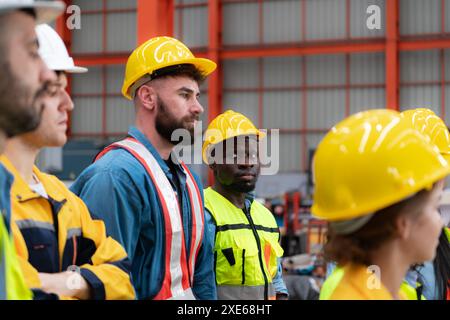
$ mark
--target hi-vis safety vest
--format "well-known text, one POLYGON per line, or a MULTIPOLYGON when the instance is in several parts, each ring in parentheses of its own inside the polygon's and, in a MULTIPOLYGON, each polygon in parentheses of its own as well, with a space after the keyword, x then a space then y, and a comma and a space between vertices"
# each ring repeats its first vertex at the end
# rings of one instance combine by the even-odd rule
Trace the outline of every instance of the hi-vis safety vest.
MULTIPOLYGON (((323 284, 322 289, 321 287, 319 299, 322 300, 330 300, 334 291, 341 281, 345 273, 344 268, 340 267, 336 267, 331 274, 326 280, 323 284)), ((402 296, 407 298, 407 300, 421 300, 426 300, 424 296, 420 294, 420 299, 419 298, 419 293, 416 288, 412 287, 409 283, 404 280, 401 285, 400 290, 402 296)))
POLYGON ((11 237, 5 225, 2 214, 0 212, 0 300, 28 300, 32 299, 32 293, 26 285, 21 270, 19 263, 17 259, 14 245, 11 237))
MULTIPOLYGON (((450 228, 446 227, 445 226, 444 231, 446 235, 447 239, 449 242, 450 244, 450 228)), ((450 300, 450 279, 447 284, 447 291, 446 300, 450 300)))
POLYGON ((216 222, 215 255, 215 267, 218 299, 275 299, 275 291, 271 282, 277 271, 277 258, 282 256, 283 250, 279 244, 279 230, 272 213, 257 201, 253 201, 249 212, 245 212, 237 207, 224 197, 211 188, 204 189, 205 206, 211 213, 216 222))
POLYGON ((165 266, 165 271, 162 286, 160 290, 154 299, 160 300, 167 299, 195 299, 191 286, 195 269, 195 265, 203 235, 204 223, 203 205, 201 199, 201 194, 195 181, 190 171, 184 163, 181 164, 186 175, 186 183, 190 200, 192 215, 192 223, 191 244, 188 257, 186 257, 186 244, 181 215, 177 197, 169 181, 157 161, 148 149, 144 145, 134 138, 129 137, 121 141, 116 142, 107 147, 97 156, 96 161, 110 150, 119 148, 127 150, 131 154, 138 160, 145 169, 154 184, 163 213, 165 229, 165 252, 164 256, 165 266))

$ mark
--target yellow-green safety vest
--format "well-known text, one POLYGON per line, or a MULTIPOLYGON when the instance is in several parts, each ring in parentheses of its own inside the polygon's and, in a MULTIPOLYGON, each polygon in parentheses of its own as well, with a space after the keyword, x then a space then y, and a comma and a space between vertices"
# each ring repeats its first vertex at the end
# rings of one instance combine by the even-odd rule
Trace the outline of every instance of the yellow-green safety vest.
MULTIPOLYGON (((343 267, 336 267, 330 275, 325 281, 320 291, 319 300, 330 300, 331 297, 334 291, 344 276, 345 273, 343 267)), ((416 289, 404 280, 401 285, 400 290, 407 298, 409 300, 418 300, 418 293, 416 289)), ((421 300, 426 300, 422 294, 421 296, 421 300)))
POLYGON ((2 215, 0 213, 0 300, 28 300, 32 299, 32 293, 28 287, 26 286, 16 254, 15 248, 10 234, 7 229, 2 215))
POLYGON ((249 212, 238 208, 227 199, 210 187, 204 190, 205 206, 211 213, 216 223, 216 233, 214 254, 218 299, 271 299, 275 297, 275 291, 271 282, 277 271, 277 259, 283 255, 283 250, 279 244, 280 233, 275 218, 269 210, 257 201, 252 202, 249 212))

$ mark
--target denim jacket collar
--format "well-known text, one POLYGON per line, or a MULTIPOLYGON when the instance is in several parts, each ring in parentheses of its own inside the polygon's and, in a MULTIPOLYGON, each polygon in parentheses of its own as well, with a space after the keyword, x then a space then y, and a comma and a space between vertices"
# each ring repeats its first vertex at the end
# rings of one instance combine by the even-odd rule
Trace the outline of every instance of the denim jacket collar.
MULTIPOLYGON (((150 152, 154 157, 163 171, 167 176, 171 177, 172 175, 168 166, 166 162, 162 158, 159 153, 155 148, 150 141, 139 129, 134 126, 130 126, 128 133, 128 135, 136 139, 144 145, 150 152)), ((184 176, 184 171, 181 165, 175 155, 175 154, 171 153, 171 157, 174 161, 175 166, 179 172, 184 176)))

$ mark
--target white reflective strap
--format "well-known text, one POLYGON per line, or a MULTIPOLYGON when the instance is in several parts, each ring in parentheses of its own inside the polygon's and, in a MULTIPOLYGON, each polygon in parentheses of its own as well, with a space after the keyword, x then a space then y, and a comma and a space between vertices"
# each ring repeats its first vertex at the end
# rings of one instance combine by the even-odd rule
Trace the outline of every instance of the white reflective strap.
POLYGON ((195 272, 195 264, 197 255, 196 254, 201 242, 203 231, 203 208, 201 202, 201 196, 197 190, 199 190, 195 183, 190 173, 185 171, 189 170, 187 167, 183 166, 186 176, 186 182, 192 199, 191 206, 196 223, 196 233, 195 239, 191 239, 194 243, 193 249, 190 253, 191 280, 193 283, 193 276, 195 272))
POLYGON ((169 299, 167 300, 196 300, 196 299, 193 293, 191 288, 189 288, 179 294, 175 296, 175 295, 169 299))
POLYGON ((143 159, 154 176, 155 179, 159 184, 154 186, 159 189, 161 192, 163 199, 159 199, 167 206, 170 221, 165 221, 165 223, 170 223, 172 233, 172 237, 170 245, 170 261, 171 289, 172 296, 175 297, 183 295, 184 291, 182 284, 182 278, 181 254, 184 240, 183 237, 183 231, 181 217, 177 198, 169 181, 156 160, 153 156, 141 143, 126 139, 113 144, 132 149, 135 152, 143 159))
MULTIPOLYGON (((263 285, 250 286, 242 285, 217 285, 217 296, 218 300, 264 300, 265 286, 263 285)), ((269 299, 275 297, 276 293, 273 284, 269 283, 267 288, 268 290, 268 295, 269 299)))

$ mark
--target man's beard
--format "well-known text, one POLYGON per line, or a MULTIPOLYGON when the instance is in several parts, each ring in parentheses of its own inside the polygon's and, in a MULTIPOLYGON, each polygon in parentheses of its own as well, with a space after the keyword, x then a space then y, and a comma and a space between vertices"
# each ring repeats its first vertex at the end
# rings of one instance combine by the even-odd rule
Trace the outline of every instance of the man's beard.
POLYGON ((193 143, 194 131, 194 127, 192 124, 190 127, 188 122, 193 122, 194 120, 198 120, 198 116, 186 116, 178 120, 170 111, 168 106, 164 103, 159 96, 157 100, 158 105, 158 109, 156 117, 156 122, 155 126, 157 131, 161 136, 174 145, 178 144, 185 141, 181 139, 177 141, 172 140, 172 135, 175 130, 182 129, 186 130, 190 136, 190 140, 191 144, 193 143))
POLYGON ((3 63, 1 69, 4 73, 0 78, 0 130, 3 130, 8 137, 12 137, 24 133, 32 131, 37 128, 40 122, 42 107, 36 109, 36 105, 38 102, 38 98, 45 90, 45 88, 41 88, 34 96, 30 89, 24 85, 13 75, 9 63, 3 63))
POLYGON ((242 193, 248 193, 255 190, 256 186, 256 179, 253 183, 249 184, 245 182, 235 182, 230 185, 226 186, 227 189, 235 191, 242 193))

